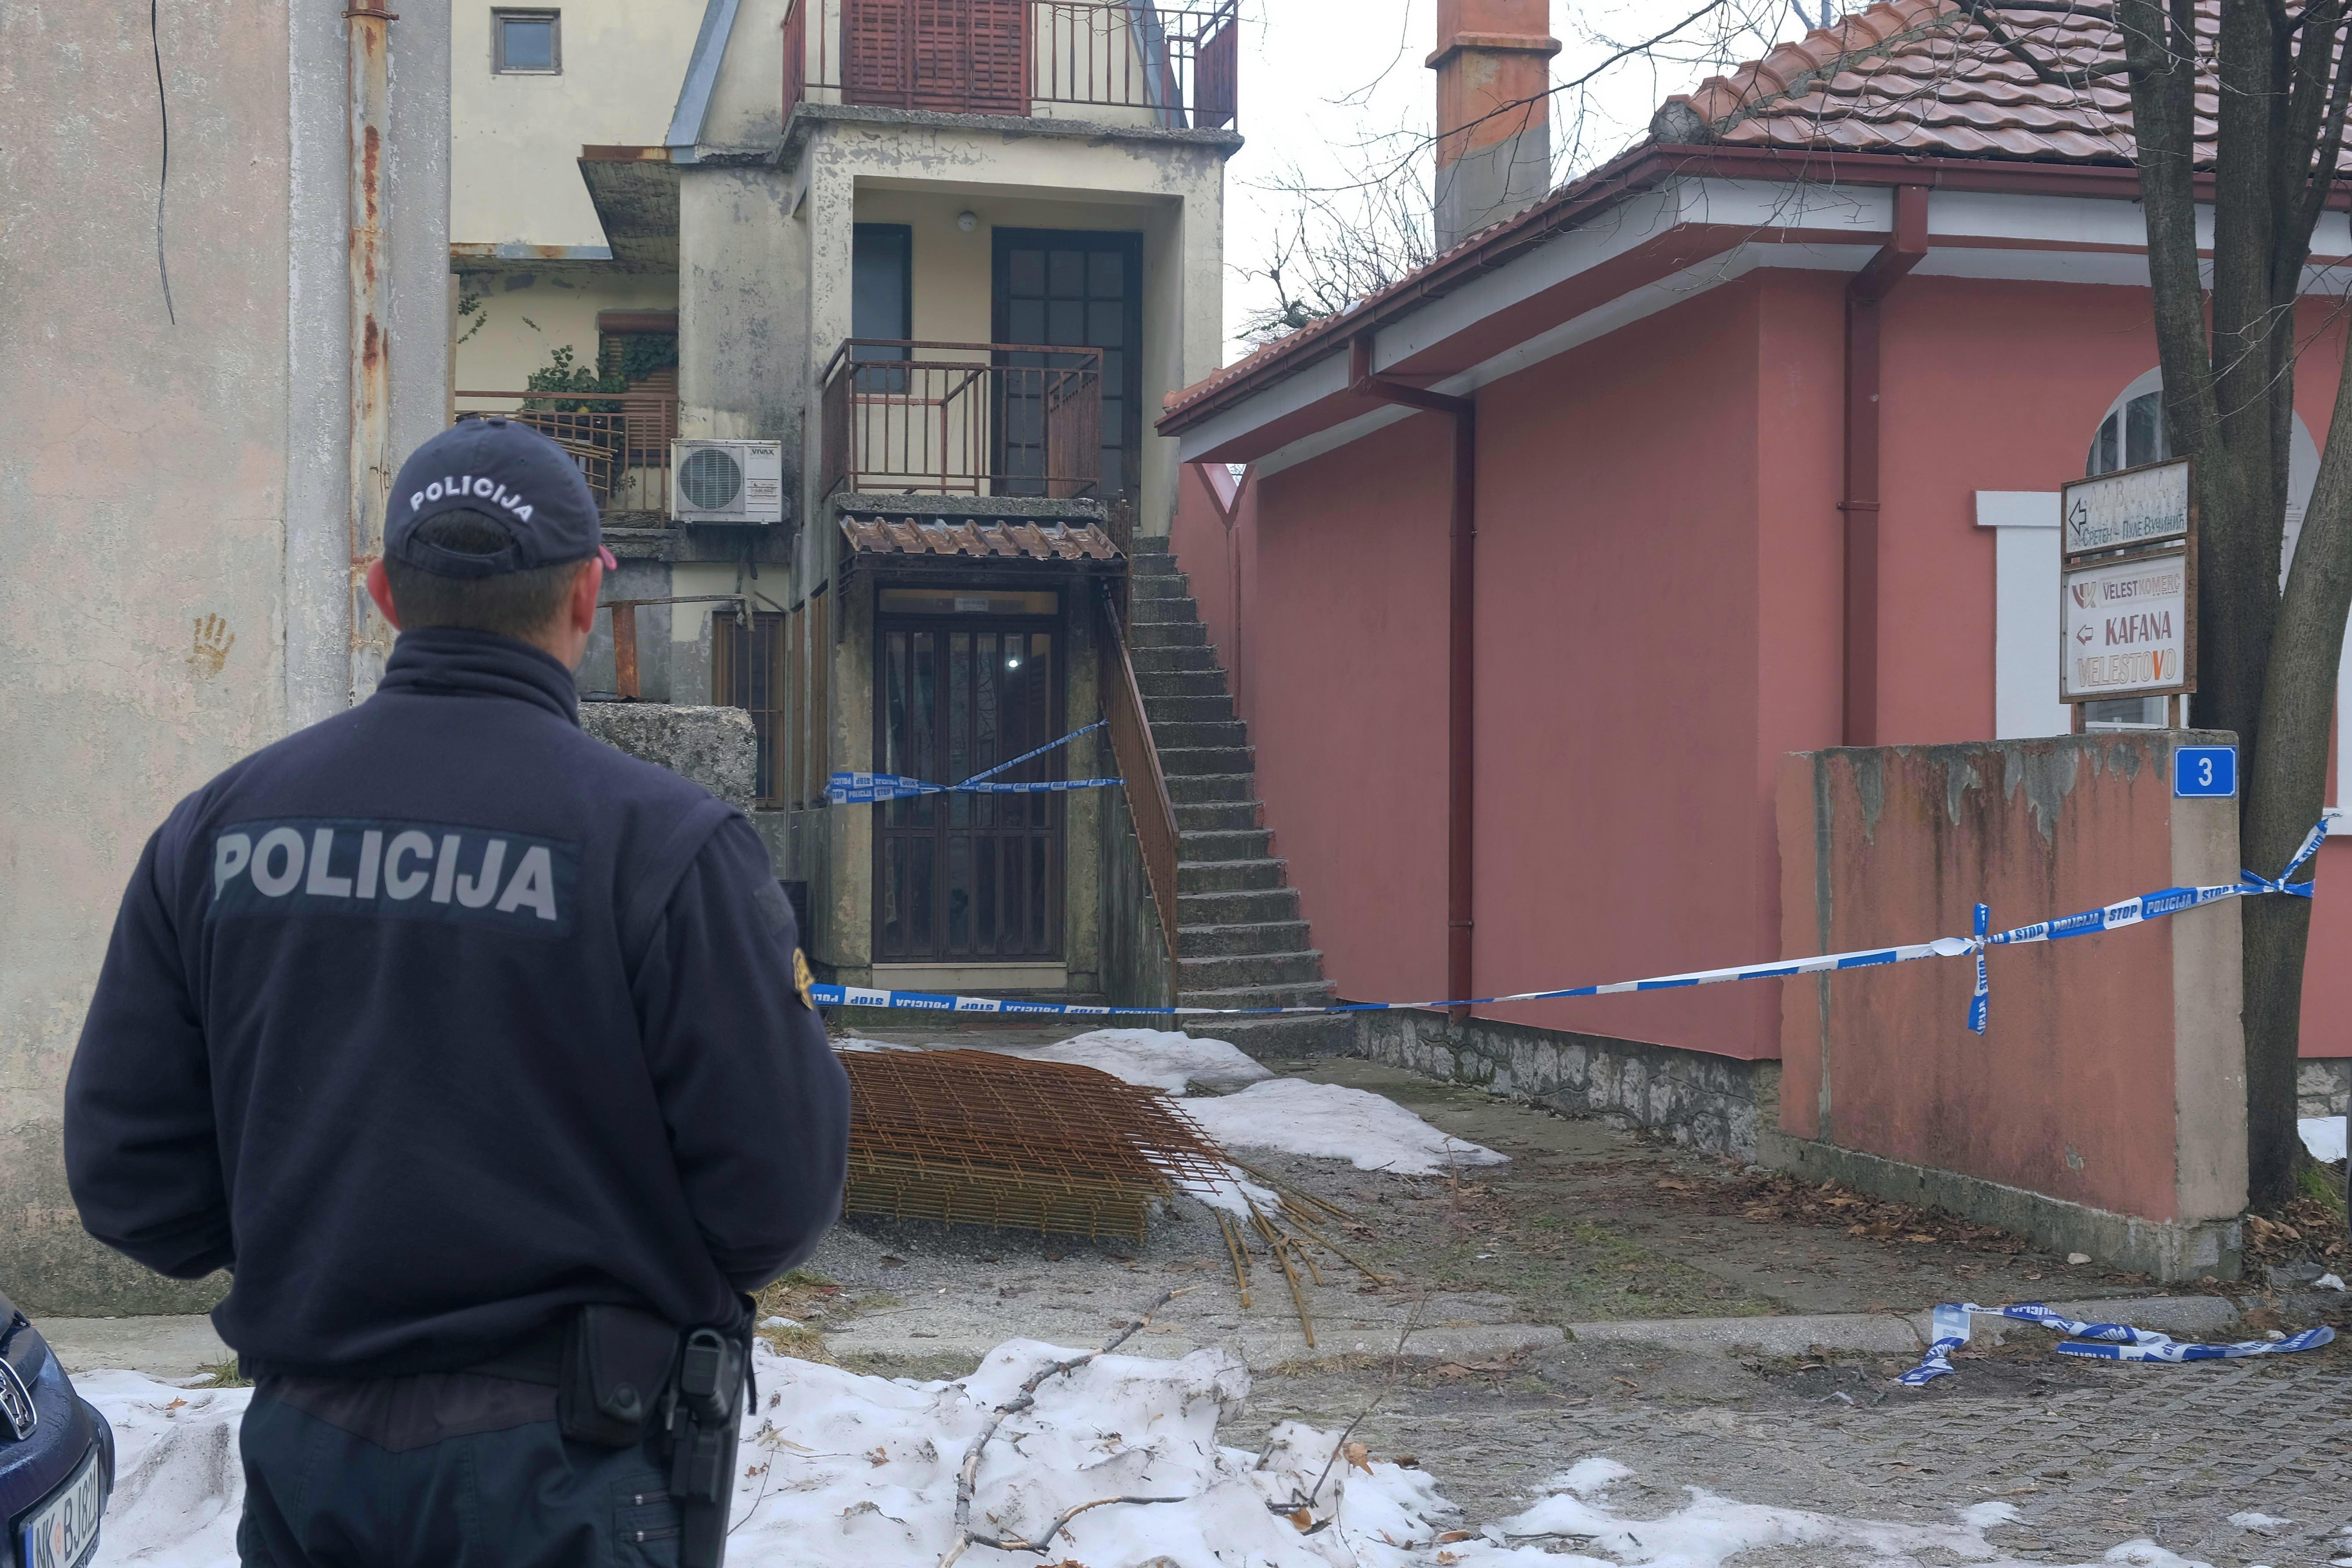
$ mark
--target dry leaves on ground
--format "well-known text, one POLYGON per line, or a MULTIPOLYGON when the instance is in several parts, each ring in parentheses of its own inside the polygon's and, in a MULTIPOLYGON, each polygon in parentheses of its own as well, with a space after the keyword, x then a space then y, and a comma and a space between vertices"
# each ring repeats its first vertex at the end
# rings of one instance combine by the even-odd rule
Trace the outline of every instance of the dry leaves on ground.
POLYGON ((2305 1260, 2335 1264, 2352 1260, 2352 1244, 2347 1244, 2345 1221, 2341 1214, 2316 1199, 2299 1198, 2289 1201, 2270 1216, 2249 1214, 2244 1229, 2244 1254, 2249 1265, 2278 1265, 2305 1260))
POLYGON ((1718 1181, 1668 1177, 1654 1184, 1659 1191, 1717 1215, 1735 1215, 1757 1223, 1802 1224, 1843 1229, 1848 1235, 1895 1245, 1937 1243, 2003 1255, 2016 1255, 2032 1249, 2029 1241, 1993 1226, 1978 1223, 1939 1210, 1871 1197, 1830 1182, 1811 1185, 1780 1173, 1755 1173, 1718 1181))

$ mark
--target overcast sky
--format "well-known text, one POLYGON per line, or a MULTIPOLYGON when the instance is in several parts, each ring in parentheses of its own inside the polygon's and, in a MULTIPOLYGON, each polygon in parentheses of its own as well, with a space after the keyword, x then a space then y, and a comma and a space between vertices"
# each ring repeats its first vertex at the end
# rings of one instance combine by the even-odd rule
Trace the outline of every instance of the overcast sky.
MULTIPOLYGON (((1294 163, 1314 178, 1342 184, 1365 161, 1349 148, 1369 134, 1410 129, 1425 137, 1433 128, 1435 78, 1422 63, 1434 46, 1435 0, 1241 0, 1243 25, 1239 125, 1248 142, 1228 165, 1226 232, 1228 362, 1244 349, 1235 340, 1243 316, 1271 299, 1267 286, 1244 275, 1262 262, 1292 200, 1259 188, 1294 163)), ((1563 95, 1555 152, 1573 151, 1572 174, 1613 154, 1642 136, 1656 103, 1715 73, 1721 62, 1750 59, 1773 39, 1802 35, 1792 0, 1727 0, 1680 35, 1684 41, 1613 66, 1578 96, 1563 95)), ((1556 83, 1584 75, 1625 43, 1662 33, 1702 7, 1701 0, 1552 0, 1551 31, 1565 46, 1551 66, 1556 83)), ((1425 201, 1429 175, 1424 156, 1412 175, 1425 201)))

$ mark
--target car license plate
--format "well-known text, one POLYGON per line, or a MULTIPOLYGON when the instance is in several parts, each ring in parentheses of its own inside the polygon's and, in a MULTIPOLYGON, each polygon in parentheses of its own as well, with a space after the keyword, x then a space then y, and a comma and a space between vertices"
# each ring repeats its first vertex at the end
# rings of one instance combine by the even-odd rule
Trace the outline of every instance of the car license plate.
POLYGON ((93 1553, 99 1534, 104 1500, 103 1479, 94 1448, 72 1479, 53 1500, 28 1517, 20 1529, 21 1568, 77 1568, 93 1553))

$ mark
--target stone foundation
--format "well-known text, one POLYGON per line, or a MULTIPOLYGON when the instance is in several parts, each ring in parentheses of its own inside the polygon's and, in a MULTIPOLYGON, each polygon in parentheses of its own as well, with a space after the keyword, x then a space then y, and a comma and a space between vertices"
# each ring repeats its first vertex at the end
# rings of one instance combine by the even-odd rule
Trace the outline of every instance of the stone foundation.
POLYGON ((2321 1059, 2304 1059, 2297 1066, 2298 1116, 2307 1118, 2346 1115, 2352 1107, 2352 1058, 2321 1059))
POLYGON ((1691 1147, 1751 1160, 1758 1157, 1759 1129, 1777 1123, 1780 1065, 1613 1038, 1559 1031, 1474 1018, 1456 1027, 1442 1013, 1403 1009, 1355 1014, 1353 1054, 1437 1079, 1471 1084, 1566 1112, 1592 1113, 1661 1132, 1691 1147))

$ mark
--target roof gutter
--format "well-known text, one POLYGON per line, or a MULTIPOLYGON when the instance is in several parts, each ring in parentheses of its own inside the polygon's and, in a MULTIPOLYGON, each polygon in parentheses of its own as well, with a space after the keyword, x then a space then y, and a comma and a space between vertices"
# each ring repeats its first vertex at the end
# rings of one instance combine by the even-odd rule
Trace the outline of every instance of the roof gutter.
MULTIPOLYGON (((1367 329, 1349 337, 1350 390, 1355 395, 1451 416, 1453 477, 1449 516, 1448 674, 1448 807, 1447 996, 1457 999, 1473 996, 1475 857, 1475 396, 1451 396, 1381 377, 1372 369, 1373 334, 1367 329)), ((1450 1020, 1458 1026, 1471 1016, 1467 1005, 1450 1009, 1450 1020)))
MULTIPOLYGON (((1988 159, 1926 158, 1698 145, 1648 145, 1612 160, 1511 220, 1442 256, 1387 292, 1372 297, 1345 314, 1304 329, 1232 379, 1167 412, 1154 427, 1162 434, 1179 434, 1339 350, 1348 339, 1400 320, 1630 197, 1670 179, 1716 177, 1836 184, 2136 201, 2140 195, 2137 170, 2127 165, 2053 164, 1988 159)), ((2352 207, 2352 190, 2340 182, 2329 193, 2331 209, 2352 207)), ((2213 200, 2215 182, 2210 173, 2198 174, 2195 192, 2200 203, 2213 200)))
POLYGON ((740 5, 740 0, 709 0, 666 139, 672 162, 688 164, 698 162, 697 149, 706 122, 709 103, 740 5))
POLYGON ((1842 744, 1851 747, 1877 746, 1880 602, 1880 523, 1882 391, 1881 306, 1890 292, 1926 256, 1929 247, 1927 218, 1929 186, 1906 183, 1895 188, 1891 239, 1850 280, 1845 292, 1844 454, 1843 496, 1840 502, 1844 535, 1842 744))

